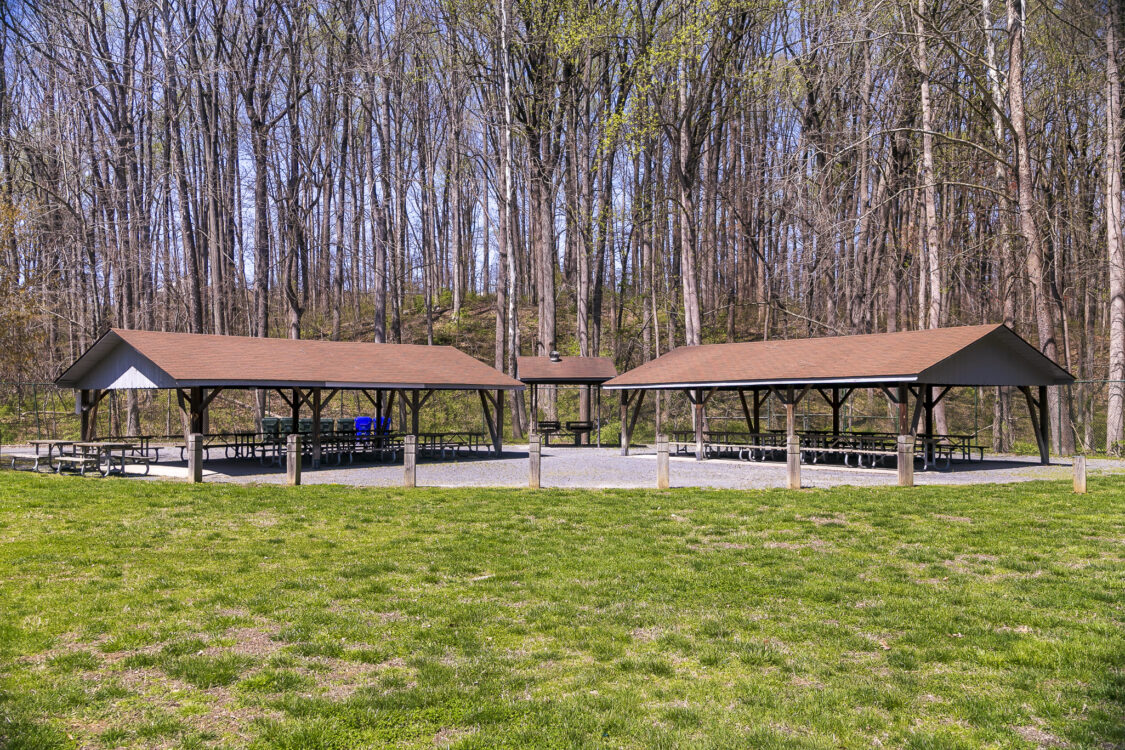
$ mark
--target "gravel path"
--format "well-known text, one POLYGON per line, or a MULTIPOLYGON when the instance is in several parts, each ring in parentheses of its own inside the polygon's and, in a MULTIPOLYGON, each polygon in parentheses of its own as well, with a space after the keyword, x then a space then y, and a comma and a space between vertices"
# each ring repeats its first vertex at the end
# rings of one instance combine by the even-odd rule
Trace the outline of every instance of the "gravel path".
MULTIPOLYGON (((542 448, 542 487, 635 488, 655 486, 656 470, 655 455, 651 448, 637 447, 629 457, 621 456, 617 448, 553 447, 542 448)), ((459 486, 526 487, 528 476, 527 448, 510 444, 501 459, 483 458, 442 461, 422 460, 417 467, 418 486, 459 486)), ((778 463, 753 463, 719 458, 698 463, 694 458, 672 456, 670 472, 672 486, 742 489, 783 487, 785 483, 785 466, 778 463)), ((1041 466, 1033 457, 991 456, 984 462, 957 463, 951 471, 915 472, 917 484, 955 484, 998 483, 1071 478, 1071 460, 1054 458, 1051 466, 1041 466)), ((356 486, 401 486, 403 475, 402 464, 361 463, 339 467, 327 466, 315 472, 306 464, 301 476, 304 484, 334 483, 356 486)), ((803 465, 802 476, 804 487, 895 485, 895 469, 857 469, 803 465)), ((244 483, 285 483, 284 470, 260 466, 257 461, 205 461, 205 481, 244 483)), ((186 466, 181 462, 163 462, 152 467, 152 478, 186 478, 186 466)), ((1089 474, 1125 473, 1125 460, 1089 459, 1089 474)), ((23 446, 4 446, 4 453, 33 454, 33 450, 23 446)))

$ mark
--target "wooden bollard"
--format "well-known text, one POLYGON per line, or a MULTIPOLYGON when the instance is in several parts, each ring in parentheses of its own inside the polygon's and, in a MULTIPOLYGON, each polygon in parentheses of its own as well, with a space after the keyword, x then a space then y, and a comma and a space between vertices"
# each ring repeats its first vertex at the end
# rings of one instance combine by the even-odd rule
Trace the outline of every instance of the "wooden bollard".
POLYGON ((404 438, 404 487, 416 487, 416 436, 407 434, 404 438))
POLYGON ((669 454, 669 447, 667 439, 664 435, 657 436, 657 489, 667 489, 670 487, 669 454))
POLYGON ((1077 494, 1087 494, 1087 460, 1086 456, 1081 454, 1073 456, 1074 482, 1074 492, 1077 494))
POLYGON ((528 452, 529 450, 529 487, 532 489, 541 489, 541 439, 539 434, 532 432, 529 436, 528 452))
POLYGON ((910 435, 899 435, 897 442, 897 472, 898 486, 905 487, 914 487, 914 438, 910 435))
POLYGON ((297 486, 301 484, 301 469, 302 455, 301 436, 298 434, 289 434, 287 438, 286 451, 286 470, 287 484, 290 486, 297 486))
POLYGON ((787 485, 788 489, 801 489, 801 465, 800 438, 795 435, 789 435, 787 439, 787 485))
POLYGON ((188 481, 191 483, 202 483, 203 451, 203 436, 198 433, 193 433, 188 436, 187 448, 188 462, 188 481))

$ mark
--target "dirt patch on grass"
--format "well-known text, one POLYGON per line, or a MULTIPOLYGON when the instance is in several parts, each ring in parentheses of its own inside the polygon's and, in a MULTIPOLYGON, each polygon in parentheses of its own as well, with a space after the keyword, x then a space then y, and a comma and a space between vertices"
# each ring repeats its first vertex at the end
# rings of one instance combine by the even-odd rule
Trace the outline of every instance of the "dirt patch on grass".
POLYGON ((1070 746, 1066 741, 1039 727, 1029 726, 1015 727, 1014 730, 1021 738, 1028 742, 1034 743, 1039 748, 1064 748, 1070 746))
POLYGON ((433 738, 433 744, 438 747, 447 747, 475 733, 476 729, 456 727, 447 727, 440 730, 433 738))
POLYGON ((958 523, 972 523, 972 519, 968 517, 951 515, 935 514, 932 516, 936 520, 958 523))
POLYGON ((810 549, 822 551, 830 547, 828 543, 818 539, 810 539, 803 542, 768 541, 762 544, 765 549, 774 549, 797 550, 810 549))

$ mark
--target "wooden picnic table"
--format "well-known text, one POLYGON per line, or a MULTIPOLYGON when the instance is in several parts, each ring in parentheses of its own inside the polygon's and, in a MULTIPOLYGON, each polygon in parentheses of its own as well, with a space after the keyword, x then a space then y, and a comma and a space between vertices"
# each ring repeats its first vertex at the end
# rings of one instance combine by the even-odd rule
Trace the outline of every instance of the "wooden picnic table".
POLYGON ((35 449, 36 456, 40 456, 40 447, 46 447, 48 452, 46 458, 49 464, 56 447, 58 449, 59 455, 63 455, 65 449, 74 445, 76 441, 59 439, 38 439, 28 441, 35 449))
MULTIPOLYGON (((135 448, 137 444, 130 442, 100 441, 74 442, 73 447, 84 456, 94 457, 98 460, 99 469, 104 476, 114 473, 124 474, 127 460, 127 454, 135 448), (118 469, 114 469, 115 459, 114 452, 121 454, 116 459, 118 469), (101 468, 104 459, 105 468, 101 468)), ((143 459, 144 464, 147 472, 147 459, 143 459)), ((134 460, 140 460, 134 456, 134 460)))

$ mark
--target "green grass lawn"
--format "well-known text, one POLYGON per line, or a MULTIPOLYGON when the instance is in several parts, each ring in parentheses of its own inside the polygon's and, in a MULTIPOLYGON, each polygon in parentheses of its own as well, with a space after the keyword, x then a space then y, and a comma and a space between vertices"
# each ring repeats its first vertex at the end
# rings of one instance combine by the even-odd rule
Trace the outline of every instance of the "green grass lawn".
POLYGON ((1061 483, 943 488, 741 492, 397 490, 251 487, 49 477, 0 472, 0 748, 249 746, 259 748, 449 747, 938 748, 1125 747, 1125 564, 1125 482, 1094 479, 1089 496, 1076 497, 1061 483))

